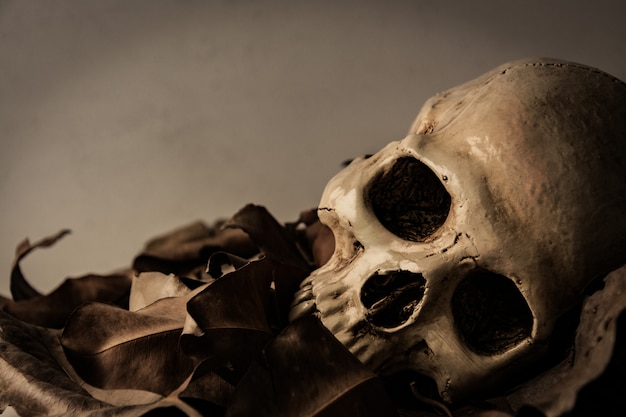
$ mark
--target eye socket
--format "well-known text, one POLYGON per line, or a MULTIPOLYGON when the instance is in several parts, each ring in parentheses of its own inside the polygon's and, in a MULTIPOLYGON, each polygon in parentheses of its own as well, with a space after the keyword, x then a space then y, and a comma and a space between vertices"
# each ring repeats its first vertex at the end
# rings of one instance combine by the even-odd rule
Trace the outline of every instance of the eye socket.
POLYGON ((522 294, 512 280, 504 276, 484 270, 477 270, 469 274, 457 287, 452 298, 452 311, 456 327, 469 348, 475 352, 484 355, 494 355, 505 351, 517 345, 531 335, 533 320, 533 315, 522 294))
POLYGON ((443 225, 449 213, 451 202, 451 197, 435 173, 420 161, 412 157, 404 157, 397 160, 391 167, 374 178, 367 189, 365 197, 380 223, 393 234, 407 241, 420 242, 424 241, 443 225))

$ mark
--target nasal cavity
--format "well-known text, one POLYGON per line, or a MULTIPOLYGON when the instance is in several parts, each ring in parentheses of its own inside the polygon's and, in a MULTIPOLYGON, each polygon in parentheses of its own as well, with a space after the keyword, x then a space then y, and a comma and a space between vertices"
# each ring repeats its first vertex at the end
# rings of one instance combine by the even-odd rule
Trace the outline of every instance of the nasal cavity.
POLYGON ((424 295, 426 281, 421 274, 404 271, 391 271, 384 273, 376 273, 370 276, 362 288, 360 296, 362 304, 368 309, 366 317, 371 324, 384 328, 395 328, 407 322, 417 308, 424 295))
POLYGON ((451 204, 451 197, 436 174, 423 163, 412 157, 401 157, 390 168, 384 171, 374 178, 367 189, 365 197, 380 223, 393 234, 407 241, 422 242, 426 240, 437 230, 442 226, 448 216, 451 204))

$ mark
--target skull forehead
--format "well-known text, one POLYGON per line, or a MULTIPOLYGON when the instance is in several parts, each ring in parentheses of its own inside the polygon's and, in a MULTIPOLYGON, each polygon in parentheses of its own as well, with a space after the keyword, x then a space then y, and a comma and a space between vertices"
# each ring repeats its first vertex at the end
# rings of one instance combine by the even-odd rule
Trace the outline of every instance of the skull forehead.
POLYGON ((481 193, 477 199, 492 207, 490 223, 501 229, 499 234, 509 241, 499 242, 504 247, 516 252, 521 242, 533 241, 537 264, 545 269, 545 263, 558 258, 565 258, 553 265, 556 273, 566 264, 578 275, 609 268, 624 261, 620 254, 613 260, 608 245, 615 247, 616 242, 623 243, 626 224, 621 215, 626 209, 626 151, 626 87, 624 83, 599 70, 581 65, 549 59, 519 60, 503 65, 475 79, 427 100, 409 131, 421 137, 411 145, 419 157, 431 159, 457 173, 461 185, 481 193))
POLYGON ((525 60, 503 65, 480 77, 436 96, 427 101, 410 129, 410 133, 436 136, 429 141, 453 151, 456 157, 465 156, 470 157, 477 169, 486 165, 492 170, 499 165, 511 172, 519 173, 523 168, 529 172, 557 174, 562 177, 587 178, 589 174, 607 168, 606 162, 620 169, 624 164, 626 123, 626 84, 602 72, 577 64, 545 60, 525 60))
MULTIPOLYGON (((526 129, 546 129, 548 123, 564 124, 566 128, 575 123, 577 129, 587 129, 593 127, 597 129, 611 131, 615 129, 614 120, 623 127, 622 120, 604 117, 603 114, 610 110, 618 110, 624 103, 624 92, 625 86, 623 82, 597 69, 579 64, 549 59, 526 59, 504 64, 474 79, 443 92, 427 100, 410 129, 411 133, 427 134, 443 129, 464 113, 468 113, 463 119, 468 128, 490 129, 486 123, 491 122, 498 131, 505 125, 496 123, 501 118, 510 118, 521 123, 540 118, 542 122, 525 125, 526 129), (575 116, 584 116, 576 121, 575 116)), ((529 141, 535 138, 529 137, 519 142, 529 141)), ((577 143, 577 139, 572 138, 572 143, 577 143)))

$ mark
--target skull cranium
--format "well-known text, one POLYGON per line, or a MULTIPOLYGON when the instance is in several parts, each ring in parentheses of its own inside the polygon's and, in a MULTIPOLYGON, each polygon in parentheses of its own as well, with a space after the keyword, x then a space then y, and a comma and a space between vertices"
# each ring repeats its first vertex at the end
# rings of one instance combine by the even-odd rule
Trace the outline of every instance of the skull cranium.
POLYGON ((624 83, 596 69, 577 64, 549 59, 533 59, 507 63, 476 79, 427 100, 405 139, 391 143, 372 157, 356 159, 328 183, 318 209, 320 220, 332 230, 336 249, 331 260, 304 281, 292 308, 292 319, 315 310, 324 325, 364 363, 383 376, 408 370, 433 378, 444 401, 453 401, 485 392, 502 383, 546 350, 560 318, 578 307, 585 287, 595 278, 626 262, 626 227, 626 87, 624 83))

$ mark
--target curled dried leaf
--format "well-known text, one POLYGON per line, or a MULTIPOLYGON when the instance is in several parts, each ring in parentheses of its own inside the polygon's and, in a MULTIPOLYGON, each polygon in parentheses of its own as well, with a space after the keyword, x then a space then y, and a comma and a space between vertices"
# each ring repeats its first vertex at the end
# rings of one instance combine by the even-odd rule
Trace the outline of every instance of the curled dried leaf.
POLYGON ((149 241, 144 249, 133 261, 133 270, 140 272, 150 272, 157 271, 166 274, 174 274, 180 276, 188 276, 201 277, 211 254, 220 251, 225 251, 246 258, 258 253, 258 248, 250 239, 247 234, 240 230, 223 228, 222 222, 218 222, 211 228, 200 222, 196 222, 149 241))
POLYGON ((223 226, 227 228, 237 228, 242 230, 247 233, 250 237, 258 246, 265 255, 283 264, 291 265, 304 270, 310 270, 311 266, 307 261, 296 244, 295 237, 290 234, 286 228, 279 224, 273 216, 269 213, 265 207, 251 204, 249 204, 240 210, 230 219, 223 226))
POLYGON ((13 300, 18 301, 30 299, 41 295, 38 291, 31 286, 25 279, 20 267, 20 261, 32 251, 38 248, 46 248, 52 246, 63 237, 71 232, 67 229, 63 229, 55 234, 42 239, 32 244, 27 238, 17 246, 15 256, 11 270, 11 277, 10 288, 13 300))
POLYGON ((89 301, 99 301, 112 303, 122 306, 127 305, 132 275, 130 271, 123 271, 107 275, 90 274, 77 278, 68 278, 57 288, 47 295, 42 295, 29 284, 22 272, 19 265, 22 260, 35 249, 49 247, 68 234, 70 230, 62 230, 56 234, 40 240, 32 245, 27 239, 18 245, 15 258, 11 272, 11 289, 13 296, 13 300, 0 296, 0 308, 19 319, 29 323, 52 328, 62 328, 69 314, 78 306, 89 301))

